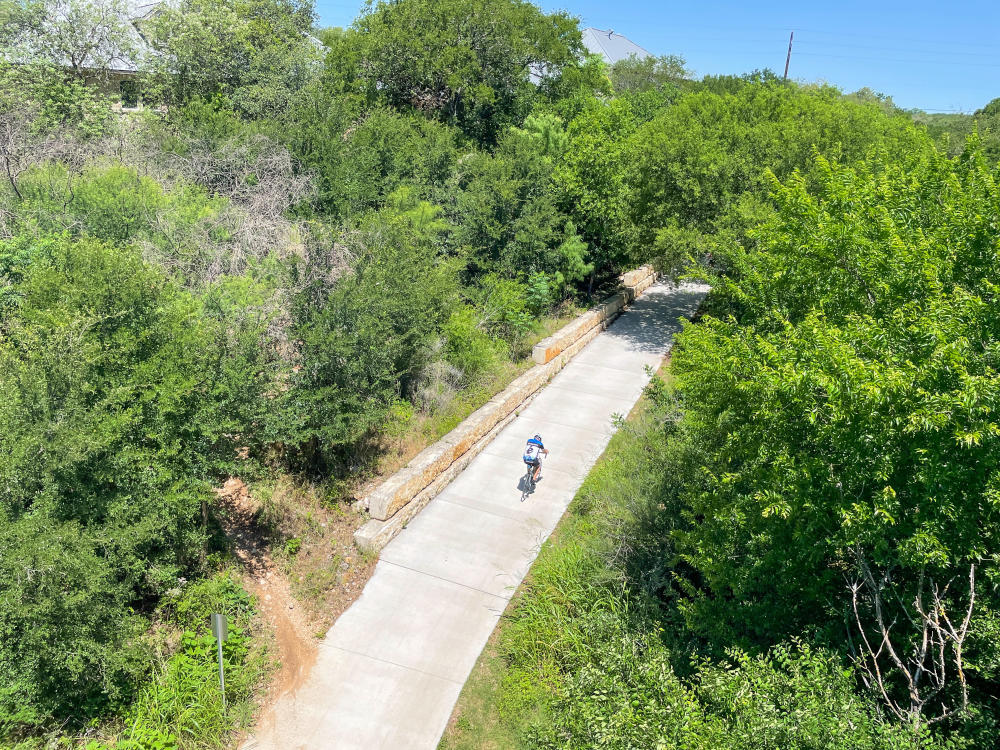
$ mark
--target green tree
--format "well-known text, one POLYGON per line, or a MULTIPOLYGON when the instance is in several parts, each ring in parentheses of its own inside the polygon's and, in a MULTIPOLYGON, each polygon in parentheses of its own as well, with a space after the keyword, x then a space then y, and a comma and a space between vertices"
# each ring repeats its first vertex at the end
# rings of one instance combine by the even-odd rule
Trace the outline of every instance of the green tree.
POLYGON ((0 693, 0 726, 83 720, 125 701, 136 673, 137 622, 131 607, 154 600, 201 563, 206 541, 205 510, 213 497, 207 482, 232 469, 238 447, 254 447, 264 385, 273 377, 259 349, 259 335, 243 335, 254 328, 234 313, 239 290, 220 288, 198 301, 126 248, 112 248, 92 238, 9 239, 0 246, 0 533, 3 537, 0 588, 0 661, 7 679, 0 693))
POLYGON ((4 45, 7 59, 23 64, 37 64, 55 66, 66 70, 78 79, 101 77, 111 70, 139 65, 142 48, 141 39, 132 25, 127 4, 122 0, 23 0, 7 5, 9 16, 0 44, 4 45))
POLYGON ((391 212, 370 218, 348 240, 355 262, 348 273, 331 284, 320 257, 316 267, 305 269, 311 280, 296 302, 293 334, 297 340, 298 363, 277 418, 280 422, 276 430, 307 466, 314 469, 356 469, 365 456, 364 439, 376 436, 391 405, 405 395, 456 301, 456 266, 438 253, 435 237, 440 227, 420 221, 427 211, 415 210, 409 218, 393 217, 391 212))
POLYGON ((634 134, 631 150, 635 157, 627 172, 632 190, 632 218, 638 228, 638 243, 651 246, 659 230, 676 225, 706 232, 747 192, 764 198, 768 193, 767 168, 782 179, 808 166, 814 151, 849 162, 857 162, 874 149, 896 159, 917 148, 930 149, 930 144, 905 115, 889 116, 876 104, 859 104, 847 101, 832 87, 801 87, 774 82, 712 81, 668 107, 634 134))
MULTIPOLYGON (((992 228, 1000 202, 997 173, 973 145, 958 162, 922 149, 901 163, 881 158, 852 169, 819 158, 814 172, 773 186, 778 216, 755 231, 755 245, 731 250, 726 277, 715 280, 720 303, 702 323, 685 329, 673 362, 687 433, 705 463, 687 497, 690 528, 675 534, 679 557, 693 568, 687 614, 694 627, 719 639, 764 643, 789 632, 830 627, 827 636, 838 641, 850 594, 844 578, 862 580, 865 566, 890 573, 899 618, 927 580, 942 584, 958 575, 945 606, 953 613, 967 602, 969 565, 995 570, 993 551, 1000 542, 996 465, 1000 465, 1000 385, 996 357, 1000 328, 993 271, 1000 256, 1000 245, 992 228)), ((977 603, 988 612, 997 607, 995 594, 979 589, 977 603)), ((938 699, 956 706, 959 678, 938 699)), ((919 633, 896 630, 902 644, 919 633)))
POLYGON ((358 64, 355 74, 371 98, 381 98, 397 108, 419 110, 460 127, 467 134, 485 144, 493 141, 507 126, 519 123, 529 111, 537 90, 529 78, 534 71, 544 79, 561 77, 565 69, 578 67, 584 51, 576 21, 564 12, 546 14, 527 0, 404 0, 369 4, 354 24, 357 33, 350 38, 358 64))
POLYGON ((289 116, 274 123, 275 135, 288 145, 294 156, 315 176, 318 188, 317 205, 322 213, 331 217, 355 219, 370 210, 380 208, 388 195, 403 186, 413 186, 426 193, 433 193, 434 186, 443 186, 451 174, 458 156, 455 129, 417 116, 400 114, 384 106, 376 106, 362 113, 352 102, 324 87, 315 86, 300 97, 289 116))
POLYGON ((492 272, 515 278, 534 272, 560 274, 566 282, 576 281, 589 272, 585 243, 577 237, 576 229, 557 206, 553 176, 556 153, 564 148, 565 138, 561 123, 554 119, 529 118, 524 129, 512 128, 502 137, 494 154, 473 154, 460 166, 455 203, 456 236, 459 242, 469 253, 469 270, 473 276, 492 272))
POLYGON ((572 218, 582 238, 590 247, 589 255, 597 272, 620 271, 637 260, 645 260, 638 251, 636 230, 631 211, 632 191, 628 171, 633 168, 635 143, 633 137, 640 127, 669 102, 672 96, 661 90, 603 100, 591 97, 566 127, 568 142, 553 174, 560 208, 572 218))
POLYGON ((209 99, 220 94, 242 115, 255 119, 283 112, 291 105, 296 94, 319 74, 322 43, 310 36, 315 15, 311 0, 226 0, 219 2, 184 0, 177 4, 165 4, 141 25, 158 52, 147 64, 154 77, 151 83, 155 95, 171 103, 184 103, 196 97, 209 99))
POLYGON ((683 57, 675 55, 639 57, 633 54, 613 64, 610 69, 610 78, 615 91, 624 92, 645 91, 667 85, 677 86, 687 80, 691 74, 683 57))

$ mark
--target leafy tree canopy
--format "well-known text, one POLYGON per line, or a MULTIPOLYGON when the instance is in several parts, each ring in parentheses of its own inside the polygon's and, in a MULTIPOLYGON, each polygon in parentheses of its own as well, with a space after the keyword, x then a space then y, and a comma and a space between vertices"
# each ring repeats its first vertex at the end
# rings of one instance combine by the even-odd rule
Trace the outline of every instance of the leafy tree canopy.
POLYGON ((686 67, 686 62, 683 57, 675 55, 638 57, 634 54, 613 64, 610 70, 610 79, 615 90, 619 92, 642 91, 668 84, 677 85, 690 78, 691 73, 686 67))
POLYGON ((557 79, 584 58, 581 38, 576 20, 563 12, 547 14, 526 0, 404 0, 397 2, 370 3, 354 25, 355 32, 343 41, 358 64, 354 74, 370 97, 382 98, 393 106, 426 112, 437 118, 458 125, 466 134, 482 142, 491 143, 506 126, 519 123, 528 112, 536 90, 530 78, 557 79))
POLYGON ((311 0, 226 0, 220 2, 201 0, 184 0, 166 4, 141 25, 158 53, 146 63, 154 76, 153 95, 178 104, 197 97, 210 99, 218 95, 225 97, 239 113, 253 119, 280 113, 289 107, 296 93, 306 86, 320 66, 322 43, 311 36, 315 13, 311 0))

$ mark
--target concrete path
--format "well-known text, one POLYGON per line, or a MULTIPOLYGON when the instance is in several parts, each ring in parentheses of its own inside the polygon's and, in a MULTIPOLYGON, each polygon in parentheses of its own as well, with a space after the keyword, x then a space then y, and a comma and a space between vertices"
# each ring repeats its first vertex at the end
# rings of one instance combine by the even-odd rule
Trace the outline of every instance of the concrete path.
POLYGON ((246 750, 404 749, 420 750, 436 748, 464 683, 509 600, 586 475, 604 449, 613 432, 612 416, 629 412, 649 380, 644 367, 657 368, 679 328, 678 319, 693 313, 708 287, 688 284, 679 288, 653 286, 609 328, 587 345, 486 449, 382 551, 375 573, 354 605, 339 618, 324 639, 309 679, 295 694, 284 696, 244 746, 246 750), (522 503, 519 482, 525 471, 520 459, 526 439, 538 432, 551 452, 535 492, 522 503))

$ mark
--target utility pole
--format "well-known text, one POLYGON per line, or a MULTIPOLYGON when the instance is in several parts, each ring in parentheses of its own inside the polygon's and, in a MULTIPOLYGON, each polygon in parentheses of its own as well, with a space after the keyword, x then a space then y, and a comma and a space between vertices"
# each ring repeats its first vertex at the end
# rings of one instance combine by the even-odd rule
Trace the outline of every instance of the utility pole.
POLYGON ((792 46, 794 31, 791 31, 790 35, 785 67, 784 72, 784 80, 787 80, 791 53, 792 51, 792 46))

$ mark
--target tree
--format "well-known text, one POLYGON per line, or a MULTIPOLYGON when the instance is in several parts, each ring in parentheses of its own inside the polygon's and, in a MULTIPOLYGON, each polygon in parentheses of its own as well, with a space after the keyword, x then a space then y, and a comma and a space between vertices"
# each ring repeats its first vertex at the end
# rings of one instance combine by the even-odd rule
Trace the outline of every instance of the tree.
POLYGON ((553 173, 560 208, 571 217, 582 238, 589 245, 589 256, 599 273, 622 270, 637 259, 637 237, 631 215, 632 191, 628 177, 634 159, 632 138, 638 129, 658 110, 669 102, 671 98, 660 90, 601 100, 592 97, 566 127, 568 141, 553 173))
MULTIPOLYGON (((965 649, 965 674, 996 659, 995 647, 977 636, 970 569, 995 565, 992 551, 1000 542, 997 466, 1000 462, 1000 382, 995 355, 1000 337, 1000 313, 993 276, 1000 252, 994 227, 1000 198, 998 174, 973 143, 959 161, 920 148, 900 163, 881 156, 851 169, 817 157, 815 171, 772 185, 778 216, 754 230, 754 245, 726 250, 728 274, 715 280, 719 306, 697 326, 686 327, 673 360, 679 396, 687 412, 681 424, 704 468, 687 495, 690 527, 675 534, 678 556, 691 566, 688 615, 695 628, 721 639, 765 643, 789 633, 814 628, 839 641, 844 622, 881 642, 891 624, 889 606, 901 616, 889 643, 901 653, 919 647, 934 596, 936 618, 946 611, 956 625, 944 647, 965 649), (860 582, 860 618, 851 612, 849 582, 860 582), (969 653, 969 642, 979 642, 979 657, 969 653), (892 586, 878 587, 885 574, 892 586)), ((965 679, 955 679, 913 701, 927 719, 964 703, 965 679)), ((999 603, 977 588, 974 603, 987 620, 999 603)), ((903 668, 896 665, 889 694, 902 689, 903 668)), ((872 644, 882 660, 887 650, 872 644)))
POLYGON ((296 340, 298 361, 280 410, 276 410, 275 429, 300 463, 309 469, 356 470, 366 456, 365 439, 376 436, 391 406, 405 395, 425 358, 430 342, 436 338, 456 300, 456 266, 438 253, 436 238, 443 228, 428 205, 416 204, 402 216, 390 210, 369 217, 362 227, 342 238, 355 260, 349 273, 332 281, 321 256, 315 258, 316 267, 304 269, 310 281, 297 299, 292 330, 296 340))
POLYGON ((667 85, 678 85, 690 78, 691 72, 685 67, 686 63, 683 57, 675 55, 639 57, 633 54, 615 63, 610 67, 610 79, 616 92, 643 91, 667 85))
POLYGON ((560 275, 559 283, 577 281, 589 272, 585 243, 577 237, 576 228, 558 208, 553 177, 555 157, 565 147, 566 139, 561 121, 548 117, 535 117, 527 119, 525 129, 513 128, 503 135, 493 155, 475 154, 463 164, 460 172, 454 219, 458 226, 457 239, 470 253, 469 264, 472 275, 494 272, 515 279, 533 272, 560 275))
POLYGON ((459 126, 467 134, 483 143, 492 143, 507 125, 518 124, 528 112, 536 90, 530 79, 533 71, 543 79, 558 78, 566 68, 577 66, 582 58, 582 40, 575 20, 563 12, 546 14, 526 0, 404 0, 370 4, 354 24, 357 33, 350 38, 359 59, 356 74, 371 98, 381 98, 397 108, 414 109, 459 126))
POLYGON ((265 361, 257 358, 259 337, 249 336, 230 303, 235 294, 221 290, 199 301, 141 260, 134 248, 112 248, 91 238, 62 238, 19 238, 0 243, 0 561, 0 658, 6 679, 0 691, 0 727, 92 718, 126 699, 137 672, 138 631, 144 626, 131 611, 140 603, 154 600, 201 564, 206 542, 205 505, 213 499, 207 483, 233 468, 238 447, 255 447, 262 384, 272 377, 265 361))
POLYGON ((986 157, 995 163, 1000 161, 1000 97, 992 100, 982 108, 974 112, 973 116, 986 157))
POLYGON ((906 116, 888 116, 878 105, 847 102, 833 87, 800 87, 767 80, 760 82, 738 79, 731 81, 712 81, 659 113, 634 135, 630 150, 633 157, 627 172, 632 192, 631 211, 641 245, 652 245, 659 230, 677 225, 707 232, 747 192, 764 198, 769 190, 764 168, 783 179, 808 165, 815 150, 851 163, 864 158, 872 148, 884 150, 895 159, 916 148, 930 148, 930 144, 906 116))
POLYGON ((12 521, 0 515, 0 645, 0 660, 5 678, 0 690, 0 735, 17 726, 37 726, 69 716, 79 720, 98 716, 110 706, 127 703, 145 666, 140 638, 145 622, 128 608, 132 592, 118 577, 113 564, 104 553, 102 535, 89 533, 76 522, 59 520, 46 513, 37 513, 12 521))
POLYGON ((427 192, 445 184, 451 174, 458 157, 456 142, 458 134, 454 128, 410 114, 402 114, 384 106, 375 106, 363 112, 348 99, 325 87, 314 86, 302 95, 288 116, 277 121, 276 128, 295 156, 315 177, 318 187, 318 206, 328 216, 355 219, 370 210, 380 208, 388 195, 404 185, 418 186, 419 191, 427 192))
POLYGON ((141 40, 129 17, 128 5, 122 0, 26 0, 14 7, 6 39, 0 38, 8 46, 11 57, 23 64, 44 64, 64 68, 77 78, 102 76, 112 69, 134 69, 140 62, 141 40))
POLYGON ((291 104, 292 98, 320 73, 321 43, 311 36, 315 8, 310 0, 226 0, 219 2, 204 0, 184 0, 178 4, 166 4, 142 24, 159 54, 150 59, 149 69, 155 74, 155 92, 170 102, 183 103, 197 97, 208 99, 223 95, 241 115, 254 118, 283 113, 291 104))

